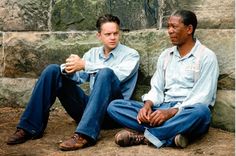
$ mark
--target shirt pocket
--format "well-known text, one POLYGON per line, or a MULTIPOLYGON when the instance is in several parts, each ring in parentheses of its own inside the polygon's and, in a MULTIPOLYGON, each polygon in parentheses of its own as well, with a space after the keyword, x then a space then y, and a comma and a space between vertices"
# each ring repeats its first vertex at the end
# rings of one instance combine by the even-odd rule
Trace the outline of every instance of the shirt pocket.
POLYGON ((181 71, 181 74, 184 80, 186 80, 188 82, 193 82, 194 80, 195 66, 194 64, 186 64, 188 65, 184 65, 181 71))

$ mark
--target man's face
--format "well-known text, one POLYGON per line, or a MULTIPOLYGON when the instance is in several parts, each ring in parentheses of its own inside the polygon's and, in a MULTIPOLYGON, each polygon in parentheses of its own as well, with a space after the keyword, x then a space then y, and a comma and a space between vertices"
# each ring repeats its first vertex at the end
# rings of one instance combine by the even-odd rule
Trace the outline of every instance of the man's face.
POLYGON ((101 33, 100 31, 97 35, 101 42, 103 43, 106 50, 110 51, 116 47, 118 45, 119 41, 119 27, 116 23, 112 22, 109 22, 102 24, 101 29, 101 33))
POLYGON ((187 26, 182 22, 182 18, 179 16, 171 16, 168 21, 168 33, 171 41, 173 45, 181 46, 182 45, 186 42, 189 37, 192 37, 192 27, 191 25, 187 26))

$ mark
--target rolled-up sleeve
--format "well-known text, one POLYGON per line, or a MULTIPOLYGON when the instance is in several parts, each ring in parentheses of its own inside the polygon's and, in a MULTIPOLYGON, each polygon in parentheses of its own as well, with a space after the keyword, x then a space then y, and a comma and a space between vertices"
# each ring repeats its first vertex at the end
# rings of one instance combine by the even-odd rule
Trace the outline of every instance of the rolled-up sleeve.
POLYGON ((100 69, 105 68, 109 68, 113 70, 115 74, 121 82, 127 80, 125 79, 129 79, 130 76, 138 70, 140 57, 137 51, 132 49, 131 52, 124 51, 122 52, 125 53, 127 52, 127 54, 123 56, 114 56, 112 57, 123 57, 118 59, 113 59, 117 61, 110 61, 110 63, 104 63, 104 61, 92 61, 90 60, 91 56, 89 56, 89 53, 84 55, 84 58, 82 59, 86 60, 85 67, 85 71, 88 73, 95 73, 99 71, 100 69))
POLYGON ((89 74, 82 70, 83 71, 78 71, 74 73, 69 74, 65 72, 65 64, 62 64, 60 65, 61 73, 67 77, 68 78, 76 82, 77 84, 81 84, 89 80, 89 74))

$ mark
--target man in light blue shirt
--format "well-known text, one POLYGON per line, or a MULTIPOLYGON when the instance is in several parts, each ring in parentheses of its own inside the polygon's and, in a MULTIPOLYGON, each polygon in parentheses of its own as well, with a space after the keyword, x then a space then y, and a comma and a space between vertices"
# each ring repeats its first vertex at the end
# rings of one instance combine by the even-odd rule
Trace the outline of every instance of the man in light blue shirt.
POLYGON ((194 38, 194 33, 197 26, 197 20, 196 16, 193 12, 186 10, 178 10, 171 15, 168 21, 168 33, 171 41, 174 47, 166 49, 160 56, 157 63, 157 68, 151 80, 151 90, 142 96, 143 103, 141 102, 126 100, 116 100, 111 103, 108 108, 109 115, 115 120, 126 127, 135 130, 135 132, 128 130, 123 130, 117 133, 115 137, 115 142, 121 146, 129 146, 143 144, 151 144, 159 148, 166 146, 177 146, 183 148, 187 146, 188 142, 202 135, 208 131, 211 119, 211 114, 210 109, 214 104, 216 97, 217 83, 219 72, 218 62, 215 53, 200 43, 200 41, 194 38))
POLYGON ((69 56, 64 64, 60 65, 52 64, 45 68, 36 84, 29 102, 21 118, 16 131, 13 135, 8 138, 7 144, 12 145, 22 143, 30 139, 41 137, 47 125, 49 114, 49 110, 57 96, 67 112, 78 124, 74 134, 71 138, 61 143, 58 147, 62 150, 75 150, 96 144, 102 124, 109 125, 113 123, 112 121, 106 113, 108 104, 115 99, 130 99, 134 89, 137 79, 139 63, 139 55, 137 51, 119 43, 120 23, 118 17, 108 14, 98 18, 96 27, 97 26, 98 31, 97 36, 104 46, 92 48, 81 58, 77 55, 73 54, 69 56), (86 95, 79 85, 89 80, 90 86, 90 94, 86 95))

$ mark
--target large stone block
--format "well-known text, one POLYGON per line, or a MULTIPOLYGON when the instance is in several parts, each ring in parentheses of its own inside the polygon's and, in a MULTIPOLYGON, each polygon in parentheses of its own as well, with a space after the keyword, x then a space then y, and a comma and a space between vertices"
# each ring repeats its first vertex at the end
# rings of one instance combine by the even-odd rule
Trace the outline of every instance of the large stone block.
MULTIPOLYGON (((6 106, 7 107, 11 106, 12 107, 26 107, 27 104, 30 99, 33 90, 36 82, 37 82, 37 79, 29 78, 0 78, 0 107, 6 106)), ((87 83, 83 84, 82 83, 81 87, 85 92, 87 95, 89 92, 89 84, 87 83)), ((60 103, 58 99, 56 99, 55 104, 56 105, 60 105, 60 103)))
POLYGON ((58 64, 64 63, 66 58, 71 54, 77 54, 82 57, 85 52, 92 47, 100 45, 100 42, 96 39, 95 32, 83 32, 79 33, 6 33, 4 40, 4 50, 5 64, 4 77, 33 77, 37 78, 43 69, 49 64, 55 63, 58 64))
POLYGON ((225 130, 235 132, 235 91, 229 90, 218 90, 217 95, 216 103, 212 111, 212 124, 210 124, 214 127, 220 128, 225 130))
POLYGON ((107 0, 93 1, 91 0, 87 1, 83 0, 75 1, 76 0, 69 1, 55 0, 52 6, 52 29, 61 31, 68 30, 96 30, 95 24, 98 17, 106 13, 111 13, 117 16, 121 19, 121 28, 127 30, 133 30, 151 28, 162 28, 166 26, 166 21, 170 14, 176 9, 188 9, 196 12, 197 16, 199 20, 199 28, 207 28, 234 29, 234 1, 232 0, 225 1, 222 5, 220 0, 212 1, 214 0, 208 0, 204 1, 200 0, 193 1, 183 0, 179 0, 175 1, 169 0, 164 1, 158 0, 138 0, 134 1, 130 0, 107 0))
POLYGON ((36 30, 48 30, 48 16, 50 4, 50 0, 19 0, 21 1, 15 0, 1 0, 0 3, 0 30, 7 31, 24 31, 28 30, 32 31, 36 30))
POLYGON ((4 106, 21 107, 25 107, 25 106, 29 99, 31 95, 32 91, 32 89, 35 83, 35 79, 23 78, 0 78, 0 103, 1 107, 4 106))
POLYGON ((157 28, 157 24, 158 16, 159 12, 158 11, 159 3, 158 5, 158 0, 135 0, 137 1, 129 0, 116 0, 108 1, 108 0, 105 2, 109 5, 106 5, 109 9, 112 14, 116 15, 120 18, 121 22, 121 28, 124 29, 129 30, 133 30, 149 28, 157 28))
POLYGON ((235 25, 235 11, 234 13, 235 7, 235 1, 233 0, 225 0, 223 4, 221 0, 190 0, 192 1, 186 0, 174 0, 176 1, 170 0, 164 0, 166 1, 162 1, 162 7, 160 8, 163 13, 163 17, 159 20, 163 21, 164 26, 166 25, 166 21, 168 17, 174 10, 179 9, 186 9, 191 10, 195 12, 197 16, 199 25, 198 27, 203 29, 207 28, 228 29, 234 29, 235 25))
POLYGON ((51 19, 52 23, 52 30, 60 31, 69 30, 96 30, 96 21, 99 16, 105 13, 108 13, 108 9, 106 12, 105 5, 105 0, 98 1, 90 0, 72 0, 68 1, 60 0, 55 0, 52 6, 52 15, 51 19))
POLYGON ((209 29, 207 30, 197 30, 196 35, 201 41, 204 44, 215 52, 217 56, 220 70, 220 76, 218 82, 218 88, 221 89, 227 89, 234 90, 235 88, 235 39, 234 35, 236 30, 232 29, 209 29))
POLYGON ((121 21, 121 28, 126 30, 130 30, 147 28, 156 27, 157 20, 158 0, 153 0, 149 1, 145 0, 138 0, 134 1, 130 0, 99 0, 101 1, 84 0, 74 1, 76 0, 68 1, 58 0, 53 4, 52 17, 52 29, 61 31, 66 30, 96 30, 95 24, 98 17, 106 13, 111 13, 119 17, 121 21))

